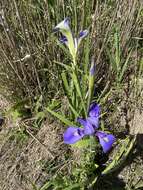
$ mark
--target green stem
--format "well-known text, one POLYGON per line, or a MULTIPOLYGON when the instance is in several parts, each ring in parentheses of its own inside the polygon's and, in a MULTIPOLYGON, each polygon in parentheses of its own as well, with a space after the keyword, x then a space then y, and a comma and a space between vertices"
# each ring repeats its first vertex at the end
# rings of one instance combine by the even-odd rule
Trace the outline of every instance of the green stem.
POLYGON ((86 108, 83 97, 82 96, 80 84, 80 81, 79 83, 77 72, 78 72, 77 69, 78 71, 76 61, 76 57, 73 57, 73 66, 72 64, 73 72, 72 77, 77 93, 77 95, 80 97, 82 106, 83 108, 85 117, 87 117, 87 113, 86 108))

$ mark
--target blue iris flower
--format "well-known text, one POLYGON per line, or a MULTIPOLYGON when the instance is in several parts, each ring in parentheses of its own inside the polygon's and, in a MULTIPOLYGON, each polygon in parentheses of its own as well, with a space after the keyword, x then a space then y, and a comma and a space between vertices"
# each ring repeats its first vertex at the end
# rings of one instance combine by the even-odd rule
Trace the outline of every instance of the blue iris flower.
POLYGON ((64 140, 64 143, 69 144, 73 144, 82 139, 84 136, 89 135, 93 135, 98 138, 99 142, 103 149, 104 154, 105 153, 108 152, 111 148, 113 143, 115 142, 115 138, 114 135, 106 133, 102 131, 97 130, 99 127, 99 122, 100 110, 100 106, 97 104, 93 103, 90 107, 89 112, 87 119, 78 118, 77 120, 83 127, 84 128, 80 128, 72 126, 68 127, 68 128, 65 132, 63 136, 64 140))

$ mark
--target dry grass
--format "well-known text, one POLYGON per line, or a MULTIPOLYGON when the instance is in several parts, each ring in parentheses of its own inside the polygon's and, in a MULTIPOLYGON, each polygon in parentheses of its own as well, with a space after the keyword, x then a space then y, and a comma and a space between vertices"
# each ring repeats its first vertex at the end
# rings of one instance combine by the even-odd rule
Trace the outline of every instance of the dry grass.
POLYGON ((0 152, 1 157, 0 168, 0 182, 2 190, 7 190, 5 189, 14 190, 16 189, 21 190, 32 190, 34 185, 38 188, 42 186, 44 182, 50 179, 60 169, 64 166, 65 162, 65 153, 66 149, 61 140, 59 133, 63 133, 55 123, 50 124, 50 125, 46 122, 41 129, 37 134, 33 134, 33 132, 29 132, 30 136, 23 139, 23 133, 20 133, 20 130, 14 127, 10 129, 4 128, 0 133, 0 145, 1 143, 0 152))

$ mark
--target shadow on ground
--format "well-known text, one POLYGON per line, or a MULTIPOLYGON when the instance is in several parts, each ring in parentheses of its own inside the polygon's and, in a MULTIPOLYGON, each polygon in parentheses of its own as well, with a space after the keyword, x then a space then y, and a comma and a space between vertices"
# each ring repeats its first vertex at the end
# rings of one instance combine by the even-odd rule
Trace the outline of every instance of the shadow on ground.
POLYGON ((143 189, 143 183, 142 185, 143 177, 143 138, 143 134, 138 134, 136 138, 136 141, 135 146, 130 153, 124 164, 122 164, 120 168, 119 168, 114 172, 111 173, 111 174, 101 177, 100 178, 97 183, 95 187, 92 189, 101 190, 128 190, 126 189, 135 190, 139 190, 143 189))

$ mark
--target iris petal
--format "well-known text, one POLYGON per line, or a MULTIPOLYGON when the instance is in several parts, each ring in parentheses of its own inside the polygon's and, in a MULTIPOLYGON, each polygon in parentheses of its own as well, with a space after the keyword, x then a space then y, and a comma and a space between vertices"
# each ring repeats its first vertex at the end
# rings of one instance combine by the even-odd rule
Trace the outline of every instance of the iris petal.
POLYGON ((64 143, 69 144, 73 144, 80 140, 84 135, 84 130, 81 128, 69 127, 64 133, 63 137, 64 139, 64 143))
POLYGON ((79 38, 77 40, 77 46, 79 47, 82 40, 84 38, 88 35, 88 30, 84 30, 79 33, 79 38))
POLYGON ((79 39, 82 39, 88 35, 88 30, 84 30, 80 32, 79 35, 79 39))
POLYGON ((69 27, 70 18, 68 17, 67 16, 64 20, 64 25, 68 25, 69 27))
POLYGON ((99 139, 99 141, 103 149, 103 152, 106 153, 110 150, 112 146, 115 141, 115 139, 114 135, 105 133, 101 131, 97 131, 99 132, 96 132, 96 135, 99 139))
POLYGON ((78 118, 77 120, 83 127, 84 125, 84 134, 86 135, 90 135, 94 134, 95 131, 91 123, 87 120, 80 118, 78 118))
POLYGON ((99 117, 88 117, 87 119, 90 124, 93 125, 94 128, 97 129, 98 129, 99 125, 99 117))
POLYGON ((68 17, 66 18, 57 25, 53 30, 53 32, 62 31, 63 30, 70 31, 69 22, 69 18, 68 17))
POLYGON ((68 40, 67 40, 66 36, 62 36, 60 39, 60 42, 64 44, 67 44, 68 40))
POLYGON ((99 117, 100 113, 100 106, 98 104, 94 103, 92 104, 91 105, 89 111, 89 117, 99 117))

